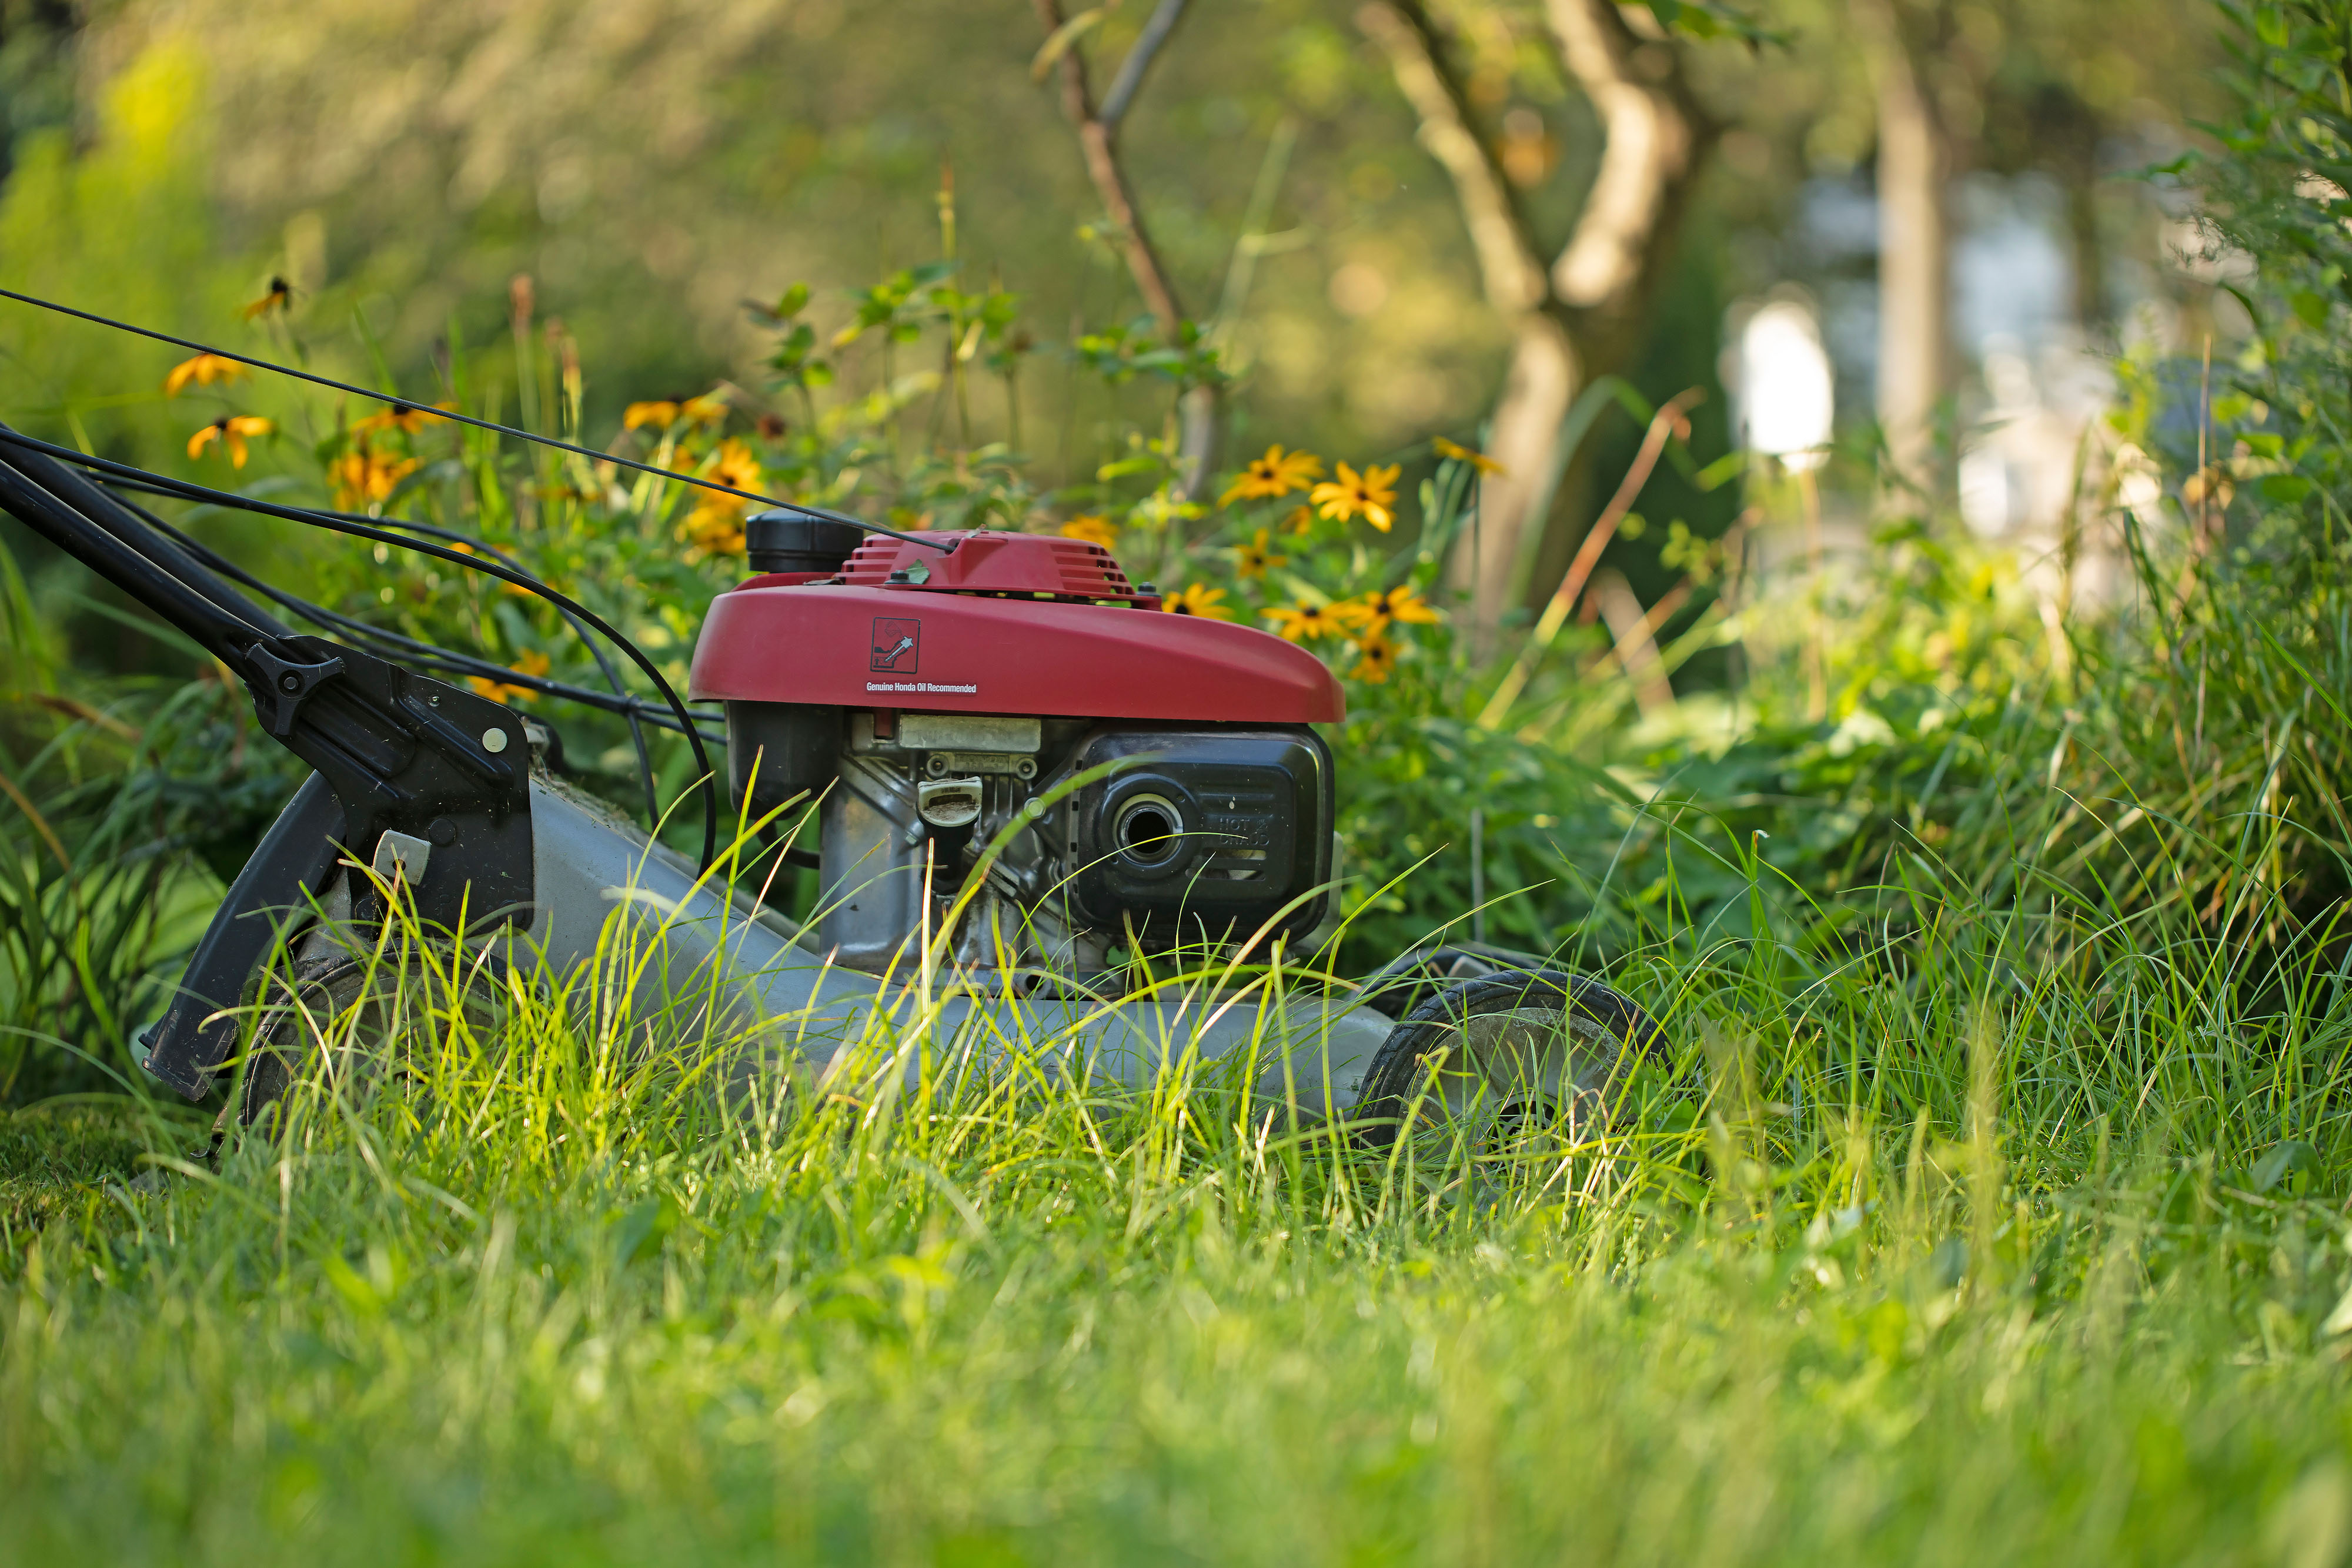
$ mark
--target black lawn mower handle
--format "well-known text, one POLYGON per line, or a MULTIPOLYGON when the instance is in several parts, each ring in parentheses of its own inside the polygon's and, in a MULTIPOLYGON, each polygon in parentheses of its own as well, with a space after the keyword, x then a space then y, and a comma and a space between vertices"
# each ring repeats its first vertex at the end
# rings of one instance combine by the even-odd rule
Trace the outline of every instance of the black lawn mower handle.
MULTIPOLYGON (((103 491, 52 457, 11 443, 0 459, 0 507, 187 636, 244 680, 267 732, 314 768, 238 877, 198 946, 181 988, 160 1023, 144 1037, 143 1067, 187 1098, 201 1098, 233 1055, 240 1032, 235 1015, 252 975, 289 925, 301 920, 341 860, 370 863, 382 834, 396 832, 436 846, 410 893, 421 920, 454 931, 530 920, 533 892, 528 739, 519 717, 505 706, 352 647, 291 632, 103 491)), ((355 915, 381 918, 372 883, 353 883, 355 915)))

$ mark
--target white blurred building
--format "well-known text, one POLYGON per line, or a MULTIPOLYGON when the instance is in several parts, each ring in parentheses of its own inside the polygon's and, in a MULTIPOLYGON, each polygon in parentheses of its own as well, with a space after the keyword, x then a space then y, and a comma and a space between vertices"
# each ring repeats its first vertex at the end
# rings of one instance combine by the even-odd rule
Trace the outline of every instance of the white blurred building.
POLYGON ((1816 312, 1809 299, 1795 290, 1782 289, 1747 315, 1733 335, 1723 376, 1732 399, 1735 438, 1749 450, 1774 455, 1796 472, 1815 468, 1825 461, 1835 414, 1834 375, 1816 312))

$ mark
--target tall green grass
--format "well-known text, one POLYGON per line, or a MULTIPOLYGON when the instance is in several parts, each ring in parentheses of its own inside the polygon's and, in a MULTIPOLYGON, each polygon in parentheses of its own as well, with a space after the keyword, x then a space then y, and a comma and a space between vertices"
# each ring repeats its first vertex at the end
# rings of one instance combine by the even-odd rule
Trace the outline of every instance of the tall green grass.
MULTIPOLYGON (((2258 922, 2060 883, 2019 843, 2032 896, 1996 900, 1920 855, 1889 866, 1906 920, 1825 944, 1820 906, 1719 830, 1685 823, 1677 853, 1745 869, 1738 929, 1663 919, 1610 970, 1666 1025, 1675 1054, 1602 1125, 1538 1127, 1429 1169, 1255 1104, 1181 1062, 1135 1092, 1045 1069, 1052 1040, 988 1052, 902 1000, 830 1074, 740 1075, 745 1037, 698 1026, 691 1005, 646 1029, 611 1004, 644 928, 615 924, 610 962, 569 981, 519 970, 486 1011, 459 1005, 460 983, 412 977, 391 1042, 402 1071, 316 1072, 272 1134, 232 1145, 215 1171, 183 1158, 204 1127, 180 1112, 13 1112, 0 1148, 0 1548, 16 1560, 592 1562, 816 1561, 1814 1562, 1832 1559, 2334 1563, 2352 1533, 2338 1334, 2347 1324, 2344 972, 2327 945, 2250 943, 2258 922), (62 1149, 76 1183, 31 1169, 34 1151, 62 1149)), ((305 1021, 323 1044, 373 1039, 358 1009, 305 1021)))
MULTIPOLYGON (((662 961, 645 925, 616 919, 599 963, 574 974, 465 967, 392 933, 373 999, 296 1011, 310 1071, 277 1121, 201 1163, 212 1114, 151 1099, 139 1082, 13 1111, 0 1125, 0 1551, 10 1557, 268 1561, 1813 1561, 1854 1557, 2335 1563, 2352 1541, 2352 1435, 2339 1412, 2352 1326, 2341 796, 2352 622, 2337 572, 2148 560, 2130 613, 2077 628, 2065 674, 2011 647, 1926 685, 1900 654, 1980 606, 1923 568, 1916 596, 1853 625, 1836 712, 1816 723, 1775 707, 1729 753, 1671 752, 1574 819, 1613 833, 1517 901, 1580 900, 1552 958, 1602 974, 1659 1018, 1670 1043, 1602 1124, 1522 1125, 1490 1144, 1376 1140, 1238 1092, 1239 1073, 1182 1060, 1135 1090, 1073 1075, 1051 1030, 984 1040, 927 1005, 960 981, 934 956, 864 1019, 831 1072, 781 1062, 750 1022, 682 985, 649 1021, 621 1004, 662 961)), ((27 827, 10 836, 19 930, 70 934, 111 909, 159 931, 134 857, 77 836, 58 857, 27 827)), ((65 745, 16 765, 26 802, 79 834, 155 824, 72 765, 106 727, 79 716, 65 745)), ((1163 990, 1237 1005, 1349 985, 1344 976, 1202 963, 1154 974, 1163 990)), ((151 984, 163 949, 88 927, 79 950, 151 984)), ((77 992, 17 990, 62 1051, 105 1027, 55 1012, 77 992)), ((70 983, 28 946, 13 974, 70 983)))

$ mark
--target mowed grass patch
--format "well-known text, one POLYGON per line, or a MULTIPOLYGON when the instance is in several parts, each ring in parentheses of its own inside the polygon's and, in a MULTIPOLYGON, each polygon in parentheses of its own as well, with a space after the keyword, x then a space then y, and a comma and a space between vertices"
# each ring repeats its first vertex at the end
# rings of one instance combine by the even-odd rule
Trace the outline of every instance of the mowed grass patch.
POLYGON ((101 1198, 105 1184, 134 1180, 144 1168, 140 1157, 151 1146, 152 1128, 135 1105, 78 1098, 22 1110, 0 1109, 0 1246, 12 1255, 27 1243, 37 1228, 75 1206, 101 1198))

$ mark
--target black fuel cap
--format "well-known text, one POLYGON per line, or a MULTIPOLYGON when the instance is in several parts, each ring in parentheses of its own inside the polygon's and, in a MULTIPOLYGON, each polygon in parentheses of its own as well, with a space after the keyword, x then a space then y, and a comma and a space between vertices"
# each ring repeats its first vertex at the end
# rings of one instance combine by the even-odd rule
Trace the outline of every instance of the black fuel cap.
POLYGON ((836 573, 864 538, 863 530, 852 525, 782 509, 775 509, 750 516, 744 522, 748 563, 752 572, 836 573))

